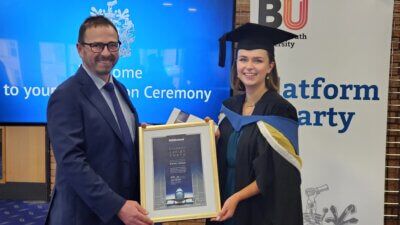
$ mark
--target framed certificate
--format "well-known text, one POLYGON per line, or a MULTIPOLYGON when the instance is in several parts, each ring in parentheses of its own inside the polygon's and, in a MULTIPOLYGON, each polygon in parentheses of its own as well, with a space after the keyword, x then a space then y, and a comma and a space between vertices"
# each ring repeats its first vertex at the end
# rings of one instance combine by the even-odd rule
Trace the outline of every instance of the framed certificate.
POLYGON ((149 217, 155 222, 162 222, 215 217, 221 208, 220 203, 218 176, 216 158, 215 142, 213 122, 198 122, 139 127, 140 155, 140 160, 141 204, 149 213, 149 217))

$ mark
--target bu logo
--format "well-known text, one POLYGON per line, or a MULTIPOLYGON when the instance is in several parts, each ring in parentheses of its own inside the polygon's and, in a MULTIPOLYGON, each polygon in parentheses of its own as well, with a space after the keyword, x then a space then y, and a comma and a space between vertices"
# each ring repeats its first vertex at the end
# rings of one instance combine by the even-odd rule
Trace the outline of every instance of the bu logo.
POLYGON ((259 0, 259 24, 265 25, 276 28, 280 26, 283 22, 287 28, 293 30, 297 30, 301 29, 306 25, 308 18, 308 0, 299 0, 299 11, 298 18, 295 22, 293 19, 294 12, 293 7, 293 0, 283 0, 284 3, 283 8, 283 14, 278 13, 282 5, 281 0, 259 0))
POLYGON ((91 16, 102 15, 106 17, 112 21, 117 28, 119 33, 119 37, 122 44, 119 52, 121 57, 127 57, 131 55, 131 49, 130 44, 134 42, 134 23, 130 20, 129 9, 124 9, 123 11, 119 9, 113 11, 113 6, 117 5, 117 0, 114 0, 107 2, 107 10, 103 9, 96 9, 95 7, 91 7, 91 13, 90 11, 91 16))

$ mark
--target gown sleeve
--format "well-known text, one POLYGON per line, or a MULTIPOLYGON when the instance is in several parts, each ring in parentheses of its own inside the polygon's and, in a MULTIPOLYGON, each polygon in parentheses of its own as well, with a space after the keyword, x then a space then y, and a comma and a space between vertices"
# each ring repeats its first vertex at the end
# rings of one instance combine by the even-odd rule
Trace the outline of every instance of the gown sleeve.
MULTIPOLYGON (((297 168, 290 163, 272 148, 264 137, 259 133, 257 140, 257 146, 258 156, 253 161, 253 166, 255 173, 257 185, 267 204, 268 204, 267 208, 271 209, 272 222, 274 220, 276 225, 298 225, 303 224, 302 212, 301 193, 300 188, 301 180, 300 173, 297 168)), ((297 122, 297 114, 295 108, 289 104, 285 106, 277 107, 275 111, 276 115, 296 120, 297 122)))

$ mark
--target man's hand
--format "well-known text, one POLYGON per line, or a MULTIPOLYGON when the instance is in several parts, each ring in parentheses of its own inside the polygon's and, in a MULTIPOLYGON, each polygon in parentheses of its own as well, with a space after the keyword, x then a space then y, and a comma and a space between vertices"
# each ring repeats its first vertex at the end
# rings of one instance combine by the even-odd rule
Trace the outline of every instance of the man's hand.
POLYGON ((129 200, 127 200, 120 210, 118 214, 118 217, 127 225, 152 225, 153 221, 147 216, 148 212, 143 208, 135 201, 129 200))

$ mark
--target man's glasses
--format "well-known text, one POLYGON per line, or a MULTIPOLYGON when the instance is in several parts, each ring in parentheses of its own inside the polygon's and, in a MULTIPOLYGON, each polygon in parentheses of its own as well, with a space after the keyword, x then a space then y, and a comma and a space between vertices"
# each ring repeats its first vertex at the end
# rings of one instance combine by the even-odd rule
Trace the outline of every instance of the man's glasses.
POLYGON ((118 51, 121 44, 121 43, 119 40, 118 42, 114 42, 102 43, 101 42, 87 43, 83 42, 79 44, 86 45, 88 45, 92 51, 92 52, 97 53, 101 53, 104 49, 105 46, 107 46, 108 50, 111 52, 116 52, 118 51))

